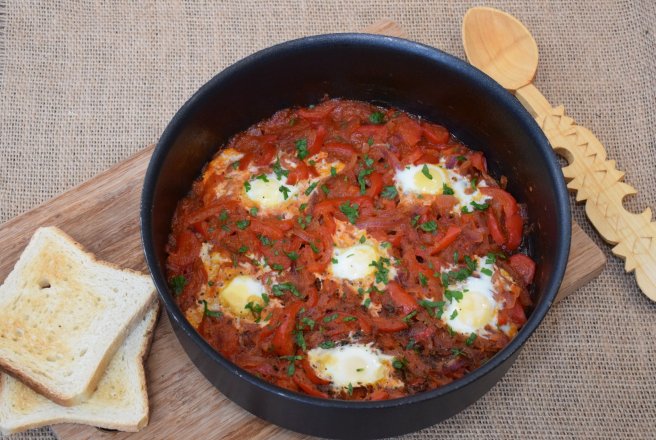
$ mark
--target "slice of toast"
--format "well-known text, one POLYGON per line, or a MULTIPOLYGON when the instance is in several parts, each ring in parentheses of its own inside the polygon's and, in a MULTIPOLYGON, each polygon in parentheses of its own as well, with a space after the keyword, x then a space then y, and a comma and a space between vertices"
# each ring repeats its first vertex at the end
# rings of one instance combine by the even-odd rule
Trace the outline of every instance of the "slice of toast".
POLYGON ((75 405, 89 398, 105 370, 107 365, 137 320, 141 318, 155 298, 155 290, 150 277, 130 270, 121 270, 109 264, 97 261, 93 255, 85 252, 79 244, 56 227, 46 227, 37 230, 12 271, 0 288, 0 368, 56 403, 66 406, 75 405))
POLYGON ((157 319, 158 305, 156 301, 127 338, 112 359, 100 381, 97 389, 87 401, 72 407, 61 406, 36 393, 19 381, 6 374, 0 374, 0 433, 8 434, 57 423, 81 423, 108 429, 135 432, 146 426, 148 419, 148 398, 143 363, 148 350, 157 319))

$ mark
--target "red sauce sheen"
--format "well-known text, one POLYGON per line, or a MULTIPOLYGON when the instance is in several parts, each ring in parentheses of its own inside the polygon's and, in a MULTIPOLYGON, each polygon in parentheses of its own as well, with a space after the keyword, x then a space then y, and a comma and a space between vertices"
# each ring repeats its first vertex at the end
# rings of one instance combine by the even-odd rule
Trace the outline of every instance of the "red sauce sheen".
POLYGON ((488 173, 484 155, 458 142, 445 127, 427 122, 396 109, 387 109, 356 101, 334 99, 306 108, 285 109, 234 137, 208 164, 188 195, 178 204, 169 240, 167 266, 170 282, 181 310, 202 336, 223 356, 253 374, 286 389, 318 397, 354 400, 375 400, 397 398, 440 387, 476 369, 507 344, 525 322, 531 300, 528 291, 535 269, 534 261, 518 251, 523 238, 524 210, 488 173))

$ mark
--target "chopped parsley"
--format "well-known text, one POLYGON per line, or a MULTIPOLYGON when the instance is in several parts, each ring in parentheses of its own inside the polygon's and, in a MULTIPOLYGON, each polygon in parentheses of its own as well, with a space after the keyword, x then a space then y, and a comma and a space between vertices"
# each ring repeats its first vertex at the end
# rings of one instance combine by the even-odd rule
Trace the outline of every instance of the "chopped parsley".
POLYGON ((279 157, 278 156, 276 161, 273 165, 273 170, 277 178, 277 180, 281 180, 283 176, 287 176, 289 173, 289 171, 282 168, 279 157))
POLYGON ((368 309, 369 308, 371 303, 371 299, 370 298, 366 298, 364 302, 363 301, 363 306, 368 309))
POLYGON ((398 194, 398 192, 395 186, 391 185, 392 186, 385 186, 382 191, 381 194, 382 197, 387 199, 392 200, 396 198, 398 194))
POLYGON ((349 322, 356 321, 357 319, 356 317, 352 316, 347 316, 342 319, 344 323, 345 322, 349 322))
POLYGON ((437 230, 437 223, 434 221, 427 221, 429 222, 425 222, 420 225, 419 224, 420 229, 426 232, 433 232, 437 230))
POLYGON ((347 391, 350 397, 351 395, 352 397, 353 391, 353 387, 351 383, 349 383, 348 386, 347 391))
POLYGON ((457 357, 458 356, 464 356, 464 354, 465 354, 463 350, 456 348, 452 348, 451 351, 453 355, 457 357))
POLYGON ((427 286, 427 279, 425 275, 423 273, 419 272, 418 274, 418 278, 421 285, 425 287, 427 286))
POLYGON ((178 296, 181 294, 187 282, 186 278, 182 275, 178 275, 176 276, 171 278, 170 283, 175 295, 178 296))
POLYGON ((260 322, 261 318, 261 313, 263 309, 263 308, 260 304, 256 302, 250 301, 243 307, 246 309, 251 311, 251 313, 255 319, 256 323, 260 322))
POLYGON ((357 180, 360 186, 360 192, 361 194, 365 194, 366 190, 366 176, 367 176, 373 173, 373 169, 363 169, 358 172, 357 180))
POLYGON ((462 155, 460 155, 456 157, 456 160, 459 162, 463 162, 467 160, 467 157, 462 155))
POLYGON ((369 121, 373 124, 380 125, 384 123, 385 123, 385 116, 382 112, 376 111, 369 115, 369 121))
POLYGON ((317 254, 320 252, 318 248, 314 243, 310 242, 309 244, 313 252, 317 254))
POLYGON ((290 260, 295 261, 299 258, 299 256, 297 252, 293 251, 291 252, 286 253, 286 254, 290 260))
POLYGON ((301 322, 307 326, 310 330, 313 330, 315 325, 315 321, 308 317, 303 317, 301 320, 301 322))
POLYGON ((350 202, 345 202, 339 206, 340 211, 346 216, 348 220, 351 224, 355 224, 355 223, 359 216, 359 210, 358 212, 359 205, 356 203, 351 204, 350 202))
POLYGON ((249 211, 250 215, 254 217, 257 216, 258 212, 258 208, 256 207, 252 207, 249 211))
POLYGON ((297 288, 293 284, 289 282, 284 283, 276 284, 271 287, 274 296, 283 296, 286 290, 290 292, 297 297, 301 297, 301 295, 297 288))
POLYGON ((268 177, 264 174, 259 174, 261 175, 256 176, 255 179, 261 180, 266 183, 270 182, 269 181, 268 177))
POLYGON ((289 361, 290 363, 287 369, 287 374, 288 376, 292 376, 295 372, 295 367, 294 362, 303 359, 303 356, 299 355, 292 355, 290 356, 282 356, 279 358, 289 361))
POLYGON ((307 349, 306 343, 304 337, 303 332, 299 330, 295 333, 295 337, 297 345, 304 351, 308 350, 307 349))
POLYGON ((280 272, 280 271, 284 270, 284 267, 282 265, 278 264, 275 264, 271 265, 271 268, 276 271, 280 272))
POLYGON ((312 215, 307 215, 305 216, 301 215, 297 218, 297 222, 302 229, 306 229, 309 225, 312 219, 312 215))
POLYGON ((469 214, 470 212, 467 206, 462 206, 461 208, 461 212, 465 214, 469 214))
POLYGON ((420 215, 418 214, 412 217, 411 222, 412 227, 418 226, 417 225, 420 218, 420 215))
POLYGON ((321 185, 321 190, 325 193, 323 194, 328 195, 330 191, 329 188, 325 185, 321 185))
POLYGON ((323 318, 323 322, 328 323, 338 318, 338 314, 334 313, 334 314, 327 316, 323 318))
POLYGON ((319 347, 326 349, 334 348, 335 346, 335 342, 331 341, 324 341, 319 344, 319 347))
POLYGON ((229 215, 227 210, 223 209, 225 210, 222 210, 218 217, 220 221, 225 222, 228 218, 229 215))
POLYGON ((247 228, 250 224, 250 220, 246 219, 243 219, 236 222, 236 226, 241 230, 243 230, 247 228))
POLYGON ((219 311, 215 311, 208 309, 208 305, 206 300, 202 300, 202 301, 204 308, 203 312, 204 316, 212 317, 217 318, 221 317, 223 314, 219 311))
POLYGON ((362 244, 366 242, 366 236, 363 235, 359 240, 360 243, 362 244))
POLYGON ((491 269, 487 268, 483 268, 479 271, 482 273, 488 276, 492 276, 493 275, 493 271, 491 269))
POLYGON ((243 254, 247 252, 248 251, 248 247, 244 245, 242 245, 237 251, 238 253, 243 254))
POLYGON ((390 261, 388 258, 380 257, 378 261, 372 261, 369 266, 376 268, 375 275, 375 279, 376 283, 380 283, 387 284, 389 275, 389 268, 384 265, 390 265, 390 261))
POLYGON ((282 184, 279 188, 279 190, 283 195, 284 200, 287 200, 289 196, 289 194, 291 190, 287 187, 283 185, 282 184))
POLYGON ((408 361, 405 357, 400 359, 396 358, 393 360, 392 365, 395 369, 403 369, 407 366, 408 362, 408 361))
POLYGON ((312 182, 305 191, 305 195, 309 196, 317 186, 319 182, 312 182))
POLYGON ((417 310, 415 310, 409 313, 403 318, 402 319, 403 322, 408 323, 412 320, 413 317, 417 314, 417 310))
POLYGON ((309 154, 307 142, 307 138, 300 138, 302 139, 298 139, 295 143, 295 145, 297 152, 297 157, 302 160, 306 158, 309 154))
POLYGON ((462 300, 463 296, 463 292, 462 291, 458 291, 445 289, 444 293, 444 297, 450 301, 458 301, 462 300))
POLYGON ((379 245, 383 248, 386 249, 390 247, 391 247, 391 243, 386 241, 387 242, 383 242, 379 245))
POLYGON ((482 211, 486 210, 489 206, 487 203, 484 203, 480 204, 475 201, 471 201, 470 204, 475 210, 482 211))
POLYGON ((231 168, 232 166, 233 170, 235 170, 239 167, 240 163, 239 160, 236 161, 231 164, 231 168))
POLYGON ((243 185, 246 192, 247 192, 251 190, 251 185, 249 181, 245 181, 243 185))
POLYGON ((367 141, 367 143, 369 146, 373 145, 374 141, 373 137, 369 137, 367 141))
POLYGON ((454 190, 445 183, 443 183, 442 192, 443 195, 454 195, 454 190))
POLYGON ((299 211, 302 212, 306 209, 308 205, 306 204, 308 203, 302 203, 299 207, 299 211))
POLYGON ((272 246, 273 244, 272 242, 267 236, 263 235, 259 235, 258 237, 261 243, 266 246, 272 246))
POLYGON ((421 170, 422 174, 428 178, 430 180, 434 179, 433 178, 433 177, 430 173, 427 164, 424 164, 421 170))
POLYGON ((454 309, 449 319, 451 320, 455 319, 458 315, 458 310, 456 309, 454 309))
POLYGON ((434 317, 441 318, 442 314, 443 314, 443 310, 445 303, 444 301, 433 301, 425 299, 419 302, 419 306, 420 305, 427 310, 428 314, 434 317))
POLYGON ((335 167, 333 166, 330 167, 330 173, 332 177, 337 176, 337 171, 335 167))
POLYGON ((475 333, 471 333, 469 337, 467 338, 466 342, 465 342, 467 346, 471 346, 476 339, 477 338, 477 334, 475 333))

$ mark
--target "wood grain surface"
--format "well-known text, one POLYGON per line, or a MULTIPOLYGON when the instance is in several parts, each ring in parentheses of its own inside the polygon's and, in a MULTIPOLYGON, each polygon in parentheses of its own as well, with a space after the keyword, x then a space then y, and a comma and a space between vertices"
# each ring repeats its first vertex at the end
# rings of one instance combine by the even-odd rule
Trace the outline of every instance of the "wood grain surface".
MULTIPOLYGON (((45 225, 58 225, 100 258, 134 270, 147 271, 140 240, 139 216, 140 195, 144 176, 153 147, 151 146, 105 172, 52 200, 0 226, 0 279, 4 279, 10 271, 36 228, 45 225)), ((223 438, 244 439, 306 438, 270 424, 252 415, 231 402, 216 390, 193 365, 179 344, 173 333, 166 315, 162 314, 146 365, 151 411, 150 424, 139 433, 107 433, 88 426, 64 424, 52 427, 60 440, 77 440, 93 438, 108 439, 200 438, 220 432, 223 438)), ((599 275, 605 264, 605 256, 579 226, 574 223, 570 257, 558 301, 599 275)))
MULTIPOLYGON (((67 424, 53 426, 54 434, 61 440, 104 439, 108 440, 190 438, 258 439, 309 438, 286 430, 257 418, 230 401, 217 391, 193 365, 173 334, 168 318, 162 313, 146 365, 151 412, 149 425, 138 433, 104 432, 88 426, 67 424)), ((11 220, 0 226, 0 279, 4 279, 10 271, 36 228, 47 225, 59 226, 100 258, 121 266, 147 272, 140 239, 139 214, 140 195, 146 168, 154 146, 150 146, 105 172, 34 209, 11 220)), ((597 276, 604 267, 606 260, 602 252, 577 224, 573 224, 572 245, 566 273, 557 298, 560 300, 597 276)), ((403 33, 394 22, 383 21, 369 27, 364 31, 403 37, 403 33)))

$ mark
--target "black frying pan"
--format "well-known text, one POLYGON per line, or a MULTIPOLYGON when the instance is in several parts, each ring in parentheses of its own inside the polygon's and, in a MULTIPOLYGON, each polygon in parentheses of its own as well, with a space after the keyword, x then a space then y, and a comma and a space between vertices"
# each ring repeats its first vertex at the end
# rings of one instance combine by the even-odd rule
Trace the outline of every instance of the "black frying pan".
POLYGON ((508 370, 525 342, 540 323, 551 306, 565 271, 570 243, 571 227, 568 197, 561 170, 542 131, 515 98, 484 74, 461 60, 430 47, 396 38, 360 34, 333 34, 300 39, 265 49, 234 64, 211 79, 173 117, 157 145, 146 174, 141 207, 142 236, 146 260, 177 337, 194 364, 223 394, 255 415, 289 429, 318 436, 345 438, 370 438, 403 434, 435 424, 457 413, 485 394, 508 370), (257 378, 223 358, 188 323, 174 301, 165 277, 165 247, 175 206, 188 192, 204 165, 230 137, 283 108, 318 103, 326 94, 331 97, 342 97, 393 106, 443 125, 470 147, 485 152, 492 175, 509 177, 509 191, 521 202, 527 204, 532 229, 527 241, 529 251, 538 264, 533 295, 536 305, 526 324, 512 342, 481 368, 442 388, 395 400, 368 402, 355 402, 319 399, 285 390, 257 378))

